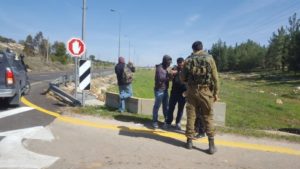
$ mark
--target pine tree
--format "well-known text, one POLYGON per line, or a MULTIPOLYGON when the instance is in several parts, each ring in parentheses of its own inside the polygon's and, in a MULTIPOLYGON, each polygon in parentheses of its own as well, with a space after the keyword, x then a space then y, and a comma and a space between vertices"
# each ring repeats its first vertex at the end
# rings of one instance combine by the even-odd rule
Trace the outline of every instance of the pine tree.
POLYGON ((34 56, 35 54, 34 55, 34 50, 33 39, 31 35, 28 35, 26 38, 24 47, 23 52, 28 56, 34 56))
POLYGON ((293 70, 295 72, 299 70, 300 70, 300 62, 299 45, 300 39, 299 41, 300 27, 300 19, 297 19, 297 17, 296 13, 291 17, 289 19, 289 27, 287 27, 287 29, 289 33, 289 37, 288 41, 289 41, 288 55, 287 60, 289 64, 289 70, 293 70))

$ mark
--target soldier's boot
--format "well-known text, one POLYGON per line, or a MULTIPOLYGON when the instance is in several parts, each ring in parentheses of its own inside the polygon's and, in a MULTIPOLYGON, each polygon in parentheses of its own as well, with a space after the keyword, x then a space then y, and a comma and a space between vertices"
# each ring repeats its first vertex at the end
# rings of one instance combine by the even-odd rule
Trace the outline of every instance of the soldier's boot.
POLYGON ((213 154, 217 151, 217 147, 216 149, 214 142, 214 138, 213 137, 209 137, 208 139, 209 143, 209 147, 208 152, 209 154, 213 154))
POLYGON ((188 149, 192 149, 193 146, 192 139, 190 138, 187 139, 186 148, 188 149))

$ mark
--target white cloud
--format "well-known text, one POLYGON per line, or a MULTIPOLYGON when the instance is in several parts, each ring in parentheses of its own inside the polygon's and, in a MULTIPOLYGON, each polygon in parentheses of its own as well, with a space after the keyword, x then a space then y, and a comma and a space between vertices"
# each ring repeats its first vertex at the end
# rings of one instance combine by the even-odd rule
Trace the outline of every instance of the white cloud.
POLYGON ((193 25, 198 19, 199 21, 200 15, 199 14, 195 14, 191 16, 189 16, 186 20, 185 24, 186 26, 190 26, 193 25))

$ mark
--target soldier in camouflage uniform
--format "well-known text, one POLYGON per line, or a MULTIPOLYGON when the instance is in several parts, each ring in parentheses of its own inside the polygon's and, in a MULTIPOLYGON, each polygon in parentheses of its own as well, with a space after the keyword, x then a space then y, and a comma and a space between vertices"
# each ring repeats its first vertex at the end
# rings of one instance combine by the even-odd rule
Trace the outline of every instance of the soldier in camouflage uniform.
POLYGON ((203 51, 203 47, 202 42, 197 41, 192 44, 193 53, 186 59, 184 67, 181 74, 181 80, 187 83, 187 103, 186 107, 187 115, 187 120, 186 131, 187 143, 186 145, 188 149, 192 149, 192 141, 194 138, 194 129, 195 119, 200 111, 204 123, 206 135, 208 136, 209 146, 208 153, 213 155, 216 151, 216 148, 214 142, 215 129, 213 125, 213 116, 212 105, 218 98, 218 92, 219 88, 218 79, 218 74, 215 62, 212 56, 207 53, 208 52, 203 51), (201 109, 201 111, 198 110, 201 109))

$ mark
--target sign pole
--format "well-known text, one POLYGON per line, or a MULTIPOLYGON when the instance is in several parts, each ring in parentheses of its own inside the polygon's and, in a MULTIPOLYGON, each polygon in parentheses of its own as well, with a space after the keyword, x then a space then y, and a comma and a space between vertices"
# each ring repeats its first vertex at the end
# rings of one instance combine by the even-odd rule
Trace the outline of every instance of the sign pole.
POLYGON ((75 65, 75 69, 74 74, 75 74, 74 78, 75 82, 75 91, 74 95, 76 99, 80 99, 77 97, 79 97, 77 92, 79 85, 79 57, 83 56, 85 52, 86 48, 85 44, 83 43, 85 42, 78 38, 71 38, 67 43, 67 49, 70 54, 74 57, 75 65))
POLYGON ((74 78, 75 81, 75 97, 77 100, 77 94, 78 80, 78 57, 75 57, 75 77, 74 75, 75 79, 74 78))

